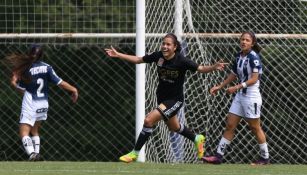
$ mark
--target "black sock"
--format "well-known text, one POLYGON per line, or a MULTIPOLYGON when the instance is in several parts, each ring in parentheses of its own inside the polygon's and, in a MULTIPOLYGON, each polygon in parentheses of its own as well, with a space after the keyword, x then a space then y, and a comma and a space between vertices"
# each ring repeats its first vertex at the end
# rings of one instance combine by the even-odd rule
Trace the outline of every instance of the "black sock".
POLYGON ((189 129, 185 126, 184 125, 180 125, 181 127, 179 131, 177 132, 187 138, 193 142, 195 141, 195 139, 196 135, 189 129))
POLYGON ((134 148, 135 151, 140 151, 143 146, 148 139, 152 133, 153 129, 151 128, 150 128, 143 126, 143 128, 141 132, 140 133, 134 148))

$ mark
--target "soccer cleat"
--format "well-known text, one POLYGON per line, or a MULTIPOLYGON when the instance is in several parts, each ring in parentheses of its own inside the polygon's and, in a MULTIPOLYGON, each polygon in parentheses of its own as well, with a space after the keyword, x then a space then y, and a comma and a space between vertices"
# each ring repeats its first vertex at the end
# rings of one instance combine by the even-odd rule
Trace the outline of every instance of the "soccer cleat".
POLYGON ((127 154, 120 157, 119 160, 126 163, 129 163, 137 160, 138 156, 138 153, 135 151, 131 151, 131 152, 127 154))
POLYGON ((36 161, 37 153, 32 152, 30 155, 28 160, 31 161, 36 161))
POLYGON ((31 153, 28 160, 31 161, 38 161, 42 160, 40 154, 38 153, 33 153, 35 152, 31 153))
POLYGON ((38 153, 36 153, 35 161, 42 161, 43 160, 40 154, 38 153))
POLYGON ((221 164, 223 160, 221 159, 223 159, 222 155, 218 154, 214 155, 216 156, 206 156, 202 158, 203 161, 207 163, 216 164, 221 164))
POLYGON ((270 163, 269 159, 261 158, 260 159, 250 164, 254 166, 257 165, 268 165, 270 163))
POLYGON ((195 146, 195 147, 197 151, 197 156, 200 160, 202 158, 204 154, 204 150, 205 136, 204 136, 200 134, 198 136, 197 134, 194 142, 195 146))

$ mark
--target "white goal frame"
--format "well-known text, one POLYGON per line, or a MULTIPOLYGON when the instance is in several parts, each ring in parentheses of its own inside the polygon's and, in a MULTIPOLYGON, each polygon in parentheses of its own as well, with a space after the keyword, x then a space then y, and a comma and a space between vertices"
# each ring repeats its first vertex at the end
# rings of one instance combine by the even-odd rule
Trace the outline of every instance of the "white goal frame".
MULTIPOLYGON (((137 33, 0 33, 0 38, 5 39, 16 39, 43 38, 76 38, 137 38, 137 33)), ((184 36, 188 38, 197 36, 200 38, 236 38, 240 37, 241 33, 182 33, 181 36, 184 36)), ((256 34, 257 38, 268 39, 307 39, 307 34, 263 34, 259 33, 261 34, 256 34)), ((145 33, 146 38, 162 37, 166 34, 164 33, 145 33)))

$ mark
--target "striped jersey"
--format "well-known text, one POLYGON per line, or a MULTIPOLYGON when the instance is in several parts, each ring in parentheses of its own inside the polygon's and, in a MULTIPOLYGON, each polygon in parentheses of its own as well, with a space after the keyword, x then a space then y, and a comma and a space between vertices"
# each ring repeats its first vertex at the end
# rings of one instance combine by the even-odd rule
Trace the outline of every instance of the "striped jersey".
POLYGON ((255 84, 251 85, 246 88, 241 89, 239 93, 241 93, 245 95, 245 96, 254 97, 258 97, 260 96, 260 92, 259 88, 260 84, 260 79, 262 72, 262 65, 261 58, 259 54, 252 50, 246 55, 247 56, 242 57, 241 52, 235 55, 235 61, 232 68, 233 73, 236 74, 239 79, 240 83, 246 82, 247 80, 251 78, 252 73, 259 73, 259 76, 257 81, 255 84))

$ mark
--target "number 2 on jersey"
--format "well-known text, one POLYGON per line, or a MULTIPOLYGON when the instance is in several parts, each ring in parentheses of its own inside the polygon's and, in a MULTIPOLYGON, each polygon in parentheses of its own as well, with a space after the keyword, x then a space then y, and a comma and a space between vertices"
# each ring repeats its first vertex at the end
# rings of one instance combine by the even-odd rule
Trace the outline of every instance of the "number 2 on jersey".
POLYGON ((43 88, 44 84, 44 80, 42 78, 38 78, 37 81, 37 83, 39 86, 37 90, 37 97, 44 97, 45 95, 45 94, 41 92, 43 88))

